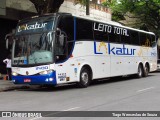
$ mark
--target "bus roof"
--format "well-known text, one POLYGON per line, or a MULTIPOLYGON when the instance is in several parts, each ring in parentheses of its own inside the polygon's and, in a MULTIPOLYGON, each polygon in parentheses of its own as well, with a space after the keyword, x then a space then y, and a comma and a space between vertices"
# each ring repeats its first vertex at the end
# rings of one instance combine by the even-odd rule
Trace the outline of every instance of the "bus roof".
POLYGON ((109 21, 101 20, 101 19, 88 16, 83 15, 85 16, 78 16, 74 14, 69 13, 65 13, 61 12, 63 13, 49 13, 42 15, 33 16, 29 18, 21 20, 23 21, 33 19, 38 17, 49 16, 64 15, 71 15, 75 17, 87 20, 95 21, 96 22, 100 22, 106 24, 108 24, 120 27, 132 30, 145 33, 155 35, 153 32, 150 32, 138 29, 125 26, 119 23, 114 21, 111 21, 107 20, 109 21))
POLYGON ((117 22, 113 21, 108 21, 110 20, 106 21, 102 20, 88 16, 80 16, 72 15, 78 18, 89 20, 97 22, 102 22, 100 23, 108 24, 120 27, 132 30, 136 31, 150 34, 155 35, 153 32, 146 31, 134 28, 130 28, 132 27, 125 26, 117 22))

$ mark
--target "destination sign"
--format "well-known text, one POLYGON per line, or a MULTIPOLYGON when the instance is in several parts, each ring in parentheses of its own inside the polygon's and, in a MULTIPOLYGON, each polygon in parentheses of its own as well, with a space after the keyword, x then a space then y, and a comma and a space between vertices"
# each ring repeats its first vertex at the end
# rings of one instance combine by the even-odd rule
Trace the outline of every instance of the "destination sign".
POLYGON ((35 21, 34 22, 32 21, 24 23, 20 24, 22 23, 20 23, 17 28, 16 33, 16 35, 24 34, 29 33, 35 33, 49 31, 53 29, 54 24, 53 23, 55 22, 51 21, 43 21, 45 22, 35 21))

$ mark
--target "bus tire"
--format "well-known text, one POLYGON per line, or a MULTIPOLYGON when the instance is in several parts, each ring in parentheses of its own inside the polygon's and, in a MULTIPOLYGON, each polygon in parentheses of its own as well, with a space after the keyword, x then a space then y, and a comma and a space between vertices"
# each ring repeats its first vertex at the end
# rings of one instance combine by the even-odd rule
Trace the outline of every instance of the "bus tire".
POLYGON ((139 63, 138 69, 137 76, 136 74, 137 78, 141 78, 143 75, 143 66, 140 64, 139 63))
POLYGON ((90 83, 91 78, 90 71, 85 67, 84 66, 81 70, 80 75, 80 80, 78 84, 79 87, 84 88, 88 87, 88 86, 90 83))
POLYGON ((145 63, 144 72, 143 76, 146 77, 148 76, 149 72, 149 66, 146 64, 145 63))

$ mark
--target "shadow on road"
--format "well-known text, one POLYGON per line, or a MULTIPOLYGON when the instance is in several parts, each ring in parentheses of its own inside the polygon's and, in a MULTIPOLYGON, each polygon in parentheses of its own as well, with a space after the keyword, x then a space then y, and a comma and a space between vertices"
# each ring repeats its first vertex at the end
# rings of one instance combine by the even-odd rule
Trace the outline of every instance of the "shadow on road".
MULTIPOLYGON (((35 86, 37 87, 33 86, 32 86, 28 89, 18 89, 18 91, 30 91, 45 92, 53 92, 64 91, 74 89, 78 89, 76 88, 81 89, 74 83, 70 84, 66 84, 58 86, 35 86)), ((91 85, 89 86, 97 86, 101 85, 114 83, 117 82, 122 82, 132 80, 138 80, 143 79, 145 78, 142 78, 138 79, 140 78, 135 78, 135 76, 131 75, 133 76, 127 76, 123 77, 121 76, 117 77, 113 77, 104 79, 99 79, 92 81, 91 85)), ((155 76, 153 75, 154 74, 150 75, 147 77, 155 76)))

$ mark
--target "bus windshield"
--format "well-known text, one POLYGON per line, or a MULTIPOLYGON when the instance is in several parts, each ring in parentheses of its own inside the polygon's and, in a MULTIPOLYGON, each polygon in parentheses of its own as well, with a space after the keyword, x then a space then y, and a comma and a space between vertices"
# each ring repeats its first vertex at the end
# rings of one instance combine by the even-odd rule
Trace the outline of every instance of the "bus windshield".
POLYGON ((52 42, 53 38, 52 37, 53 32, 49 32, 47 33, 46 33, 26 35, 16 37, 15 41, 13 45, 13 65, 24 65, 37 64, 41 64, 46 63, 53 62, 53 52, 52 42))
POLYGON ((13 59, 12 63, 14 66, 23 65, 43 64, 53 62, 53 32, 55 17, 51 17, 41 17, 33 18, 32 20, 26 21, 26 20, 19 23, 16 30, 15 40, 13 46, 13 51, 12 56, 13 54, 13 59))

